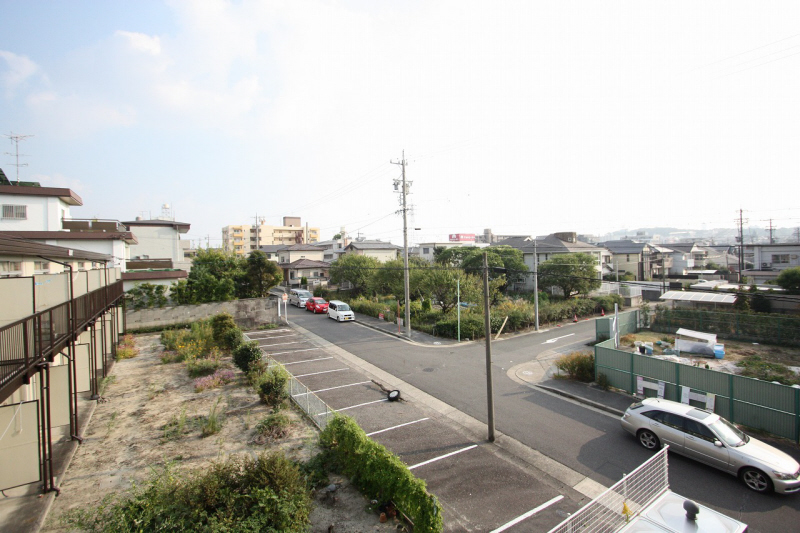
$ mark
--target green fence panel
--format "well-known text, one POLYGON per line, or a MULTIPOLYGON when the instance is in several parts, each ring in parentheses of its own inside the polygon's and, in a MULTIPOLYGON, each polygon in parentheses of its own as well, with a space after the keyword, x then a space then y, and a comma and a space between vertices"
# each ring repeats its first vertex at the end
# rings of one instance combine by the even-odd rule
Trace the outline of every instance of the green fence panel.
MULTIPOLYGON (((639 310, 631 310, 619 314, 619 322, 620 336, 637 332, 638 327, 638 320, 639 310)), ((596 340, 611 338, 612 322, 613 318, 613 313, 595 320, 596 332, 596 340)))
POLYGON ((608 380, 610 386, 622 390, 624 390, 629 393, 634 393, 635 391, 630 390, 630 374, 628 373, 614 368, 598 366, 597 370, 598 374, 605 374, 608 380))
POLYGON ((638 354, 634 354, 634 363, 633 370, 634 374, 644 376, 658 380, 673 383, 677 383, 676 374, 676 364, 672 362, 663 360, 656 359, 651 357, 638 354))
POLYGON ((689 387, 692 389, 714 394, 728 396, 730 395, 729 386, 729 378, 727 374, 702 368, 685 365, 681 365, 680 370, 680 385, 689 387))
POLYGON ((596 347, 596 358, 598 366, 607 366, 630 372, 630 354, 617 350, 601 347, 596 347))
POLYGON ((734 398, 738 401, 746 402, 774 409, 791 413, 795 413, 795 389, 791 387, 741 376, 734 376, 732 380, 734 389, 734 398))
POLYGON ((724 418, 731 420, 732 418, 731 409, 731 402, 729 397, 725 396, 717 396, 715 399, 715 405, 714 412, 724 418))
POLYGON ((795 429, 796 417, 792 414, 771 409, 761 406, 735 400, 735 423, 758 429, 764 430, 775 435, 795 440, 795 429))

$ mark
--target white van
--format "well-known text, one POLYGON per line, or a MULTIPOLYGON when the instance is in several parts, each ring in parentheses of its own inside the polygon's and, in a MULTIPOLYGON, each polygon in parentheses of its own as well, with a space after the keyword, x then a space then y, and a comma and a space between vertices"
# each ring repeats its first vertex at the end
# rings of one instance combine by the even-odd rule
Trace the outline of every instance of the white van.
POLYGON ((331 300, 329 303, 327 316, 340 322, 347 321, 353 321, 355 317, 353 312, 350 308, 349 305, 344 302, 336 300, 331 300))
POLYGON ((301 308, 305 306, 307 300, 313 296, 309 291, 300 289, 292 289, 289 294, 288 302, 291 304, 301 308))

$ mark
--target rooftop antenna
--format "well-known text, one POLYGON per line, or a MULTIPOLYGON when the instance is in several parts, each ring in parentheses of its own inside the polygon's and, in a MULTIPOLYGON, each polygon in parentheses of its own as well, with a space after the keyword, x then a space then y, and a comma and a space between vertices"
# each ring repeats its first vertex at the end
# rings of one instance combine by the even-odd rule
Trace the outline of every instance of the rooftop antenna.
POLYGON ((25 156, 27 155, 23 154, 19 154, 19 142, 33 136, 32 134, 28 135, 14 134, 11 132, 5 136, 9 138, 11 142, 15 143, 15 153, 5 152, 6 155, 15 155, 16 159, 16 163, 12 164, 16 167, 16 177, 17 185, 19 185, 19 168, 22 166, 28 166, 28 163, 20 163, 19 160, 20 155, 25 156))

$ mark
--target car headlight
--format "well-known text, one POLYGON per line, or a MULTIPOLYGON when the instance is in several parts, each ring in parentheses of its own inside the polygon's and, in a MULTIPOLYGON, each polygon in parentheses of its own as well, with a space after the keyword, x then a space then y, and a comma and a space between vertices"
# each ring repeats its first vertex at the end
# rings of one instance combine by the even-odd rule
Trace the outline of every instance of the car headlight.
POLYGON ((783 480, 792 480, 797 478, 797 473, 785 473, 777 471, 773 471, 773 475, 778 479, 783 480))

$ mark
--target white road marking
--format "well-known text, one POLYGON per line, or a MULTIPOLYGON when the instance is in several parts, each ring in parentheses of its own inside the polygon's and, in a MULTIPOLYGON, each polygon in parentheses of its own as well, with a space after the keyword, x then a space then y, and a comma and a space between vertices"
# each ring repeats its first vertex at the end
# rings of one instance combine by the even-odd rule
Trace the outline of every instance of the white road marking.
POLYGON ((283 335, 278 335, 266 337, 259 338, 254 340, 262 341, 280 338, 296 336, 298 335, 294 332, 293 334, 283 335))
POLYGON ((288 342, 263 345, 259 344, 260 349, 261 348, 265 348, 273 346, 289 345, 292 344, 304 343, 306 341, 296 341, 292 342, 288 342))
POLYGON ((496 529, 495 529, 490 533, 499 533, 536 514, 542 510, 556 503, 565 497, 562 495, 558 495, 560 496, 555 497, 539 506, 496 529))
POLYGON ((410 470, 432 463, 463 452, 473 449, 477 447, 477 445, 472 445, 465 448, 451 452, 442 456, 437 457, 412 466, 407 467, 410 470))
POLYGON ((270 355, 272 356, 288 354, 303 352, 316 350, 320 350, 322 348, 310 348, 308 349, 292 350, 283 352, 271 353, 270 355))
POLYGON ((424 421, 430 418, 426 417, 415 421, 405 423, 384 429, 365 434, 368 436, 371 436, 395 429, 424 421))
MULTIPOLYGON (((371 383, 371 381, 360 382, 346 385, 344 385, 311 391, 310 392, 315 394, 318 393, 336 389, 343 388, 360 385, 364 384, 371 383)), ((305 395, 309 393, 300 393, 295 395, 295 397, 305 395)))
POLYGON ((571 336, 575 335, 575 333, 571 333, 566 335, 550 339, 543 342, 542 344, 555 343, 557 340, 565 338, 571 336))
POLYGON ((247 338, 256 339, 258 334, 267 337, 274 335, 276 333, 282 333, 294 331, 291 329, 285 328, 287 329, 280 329, 272 330, 269 332, 251 332, 246 334, 247 338))
MULTIPOLYGON (((334 409, 334 411, 342 411, 351 409, 377 403, 386 402, 389 400, 387 399, 382 399, 380 400, 372 401, 338 409, 334 409)), ((325 412, 321 413, 318 413, 317 416, 320 416, 326 414, 325 412)))
POLYGON ((280 363, 285 366, 286 366, 294 364, 307 363, 307 362, 320 361, 329 359, 333 359, 332 355, 331 357, 325 357, 308 360, 296 361, 297 362, 280 363))
POLYGON ((349 366, 345 368, 330 370, 312 373, 293 376, 296 378, 304 377, 328 373, 339 371, 350 370, 349 366))

